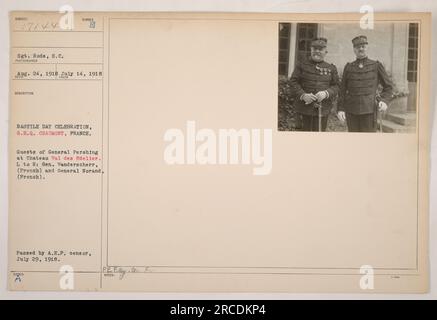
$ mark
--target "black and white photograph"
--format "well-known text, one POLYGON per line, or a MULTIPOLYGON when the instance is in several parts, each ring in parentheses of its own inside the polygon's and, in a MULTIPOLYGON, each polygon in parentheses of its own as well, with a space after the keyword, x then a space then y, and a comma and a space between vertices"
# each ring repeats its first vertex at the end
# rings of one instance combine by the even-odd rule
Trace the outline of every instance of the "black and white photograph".
POLYGON ((279 23, 278 38, 279 49, 278 64, 279 81, 278 86, 278 131, 349 132, 416 133, 418 82, 418 60, 420 27, 418 23, 392 22, 388 23, 378 22, 373 24, 373 28, 364 29, 357 23, 352 24, 322 23, 279 23))

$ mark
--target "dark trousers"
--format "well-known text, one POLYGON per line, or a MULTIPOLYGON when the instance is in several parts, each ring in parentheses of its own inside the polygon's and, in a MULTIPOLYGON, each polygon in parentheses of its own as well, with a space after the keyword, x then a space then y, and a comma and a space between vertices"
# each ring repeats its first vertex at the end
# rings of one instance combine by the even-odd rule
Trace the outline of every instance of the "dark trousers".
POLYGON ((373 113, 360 115, 356 115, 348 113, 346 115, 347 124, 349 133, 350 132, 375 132, 376 130, 374 115, 373 113))
MULTIPOLYGON (((306 115, 302 114, 302 130, 305 131, 319 131, 319 120, 318 116, 316 116, 306 115)), ((321 122, 322 126, 322 131, 326 131, 327 123, 328 116, 323 116, 321 122)))

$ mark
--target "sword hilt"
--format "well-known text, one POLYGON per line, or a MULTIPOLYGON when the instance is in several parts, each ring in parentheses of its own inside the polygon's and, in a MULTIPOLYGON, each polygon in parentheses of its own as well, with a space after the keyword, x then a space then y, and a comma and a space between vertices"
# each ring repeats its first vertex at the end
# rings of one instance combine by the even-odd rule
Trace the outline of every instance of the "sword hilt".
POLYGON ((321 109, 322 108, 322 104, 318 102, 313 102, 315 108, 321 109))

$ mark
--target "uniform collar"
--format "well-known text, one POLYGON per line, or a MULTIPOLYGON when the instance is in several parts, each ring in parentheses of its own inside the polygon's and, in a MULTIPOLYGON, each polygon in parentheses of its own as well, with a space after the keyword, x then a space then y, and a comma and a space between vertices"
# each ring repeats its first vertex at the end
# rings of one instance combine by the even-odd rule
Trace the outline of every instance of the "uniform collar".
POLYGON ((368 59, 367 55, 366 57, 362 58, 356 58, 356 61, 359 62, 366 62, 368 59))
POLYGON ((307 60, 311 63, 314 64, 320 64, 324 62, 324 60, 319 61, 317 62, 313 60, 311 56, 309 56, 307 60))

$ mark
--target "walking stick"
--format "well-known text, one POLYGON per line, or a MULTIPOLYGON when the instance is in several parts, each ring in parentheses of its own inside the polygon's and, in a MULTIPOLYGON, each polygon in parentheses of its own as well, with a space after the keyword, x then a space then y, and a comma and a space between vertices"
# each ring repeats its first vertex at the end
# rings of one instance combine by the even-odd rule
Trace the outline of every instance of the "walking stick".
POLYGON ((378 110, 379 125, 379 129, 380 133, 383 133, 382 124, 382 111, 380 111, 378 110))
POLYGON ((321 132, 322 132, 322 107, 321 103, 314 102, 314 107, 318 108, 318 131, 321 132))
POLYGON ((379 110, 379 102, 382 101, 380 96, 378 93, 375 98, 376 106, 377 118, 379 122, 379 132, 382 133, 383 133, 382 124, 382 111, 379 110))

